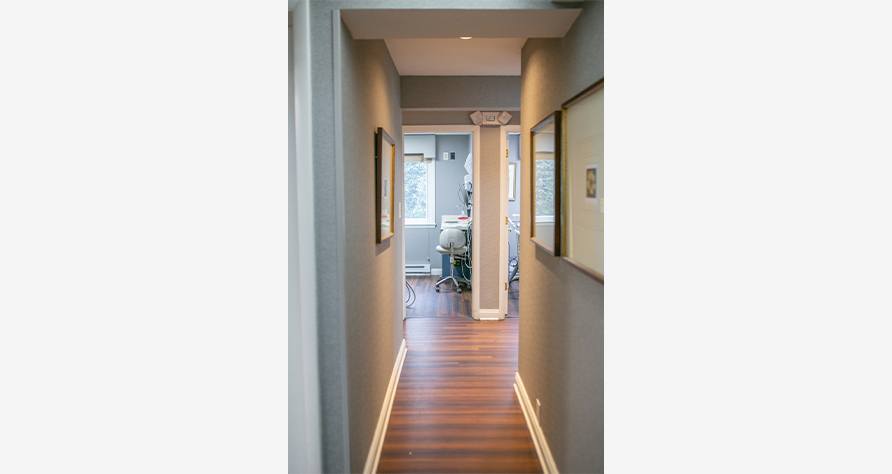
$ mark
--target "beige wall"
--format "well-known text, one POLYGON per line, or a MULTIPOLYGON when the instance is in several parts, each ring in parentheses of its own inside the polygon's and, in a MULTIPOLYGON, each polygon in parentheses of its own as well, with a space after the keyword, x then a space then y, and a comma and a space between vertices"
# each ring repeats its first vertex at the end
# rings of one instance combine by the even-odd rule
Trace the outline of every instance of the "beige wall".
MULTIPOLYGON (((530 398, 541 402, 540 422, 560 472, 603 472, 603 286, 566 262, 539 249, 527 237, 520 241, 521 274, 519 371, 530 398)), ((521 98, 523 150, 530 150, 529 130, 540 120, 560 107, 561 103, 603 76, 603 2, 586 2, 582 13, 564 39, 529 39, 523 49, 521 98)), ((528 229, 531 222, 529 189, 525 188, 521 200, 521 223, 528 229)), ((522 153, 522 183, 528 186, 531 160, 528 153, 522 153)))
POLYGON ((499 185, 501 166, 500 139, 501 127, 480 127, 480 152, 479 175, 474 185, 474 192, 479 194, 479 209, 475 209, 474 224, 479 230, 479 241, 474 241, 474 250, 479 259, 474 271, 479 272, 479 286, 473 290, 479 293, 480 309, 498 309, 501 290, 499 274, 502 268, 500 260, 500 234, 504 219, 501 214, 501 199, 499 185))

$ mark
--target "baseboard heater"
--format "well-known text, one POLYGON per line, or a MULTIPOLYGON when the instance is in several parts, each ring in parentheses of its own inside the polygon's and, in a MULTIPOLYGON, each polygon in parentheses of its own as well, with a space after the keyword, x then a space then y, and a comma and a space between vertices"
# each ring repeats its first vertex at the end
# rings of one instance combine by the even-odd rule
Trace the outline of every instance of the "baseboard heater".
POLYGON ((408 275, 429 275, 431 269, 429 264, 405 264, 405 273, 408 275))

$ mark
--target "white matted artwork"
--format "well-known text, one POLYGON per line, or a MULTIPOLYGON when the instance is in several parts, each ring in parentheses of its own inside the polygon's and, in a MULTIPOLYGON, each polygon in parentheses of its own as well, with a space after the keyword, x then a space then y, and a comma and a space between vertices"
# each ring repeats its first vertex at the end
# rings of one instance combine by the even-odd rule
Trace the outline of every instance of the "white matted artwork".
POLYGON ((394 140, 383 128, 379 127, 375 134, 375 164, 376 190, 375 195, 376 217, 376 242, 379 243, 390 238, 394 235, 394 184, 396 148, 394 140))
POLYGON ((564 258, 585 273, 602 282, 604 277, 604 218, 603 209, 604 191, 604 117, 603 110, 604 98, 603 79, 590 86, 563 104, 565 123, 564 175, 565 179, 564 210, 565 222, 564 258))
POLYGON ((585 196, 588 201, 594 202, 598 199, 597 186, 598 169, 597 165, 590 165, 585 168, 585 196))

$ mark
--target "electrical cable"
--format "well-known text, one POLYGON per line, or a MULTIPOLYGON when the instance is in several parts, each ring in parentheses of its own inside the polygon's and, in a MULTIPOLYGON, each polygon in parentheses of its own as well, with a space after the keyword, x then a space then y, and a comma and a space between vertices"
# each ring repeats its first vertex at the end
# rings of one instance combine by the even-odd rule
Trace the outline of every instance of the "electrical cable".
POLYGON ((405 280, 405 285, 408 291, 406 297, 406 308, 411 307, 415 303, 417 296, 414 289, 408 281, 409 280, 405 280))
POLYGON ((460 264, 459 267, 458 267, 462 277, 467 281, 470 281, 470 278, 467 274, 465 269, 466 267, 470 268, 470 265, 464 265, 460 264))

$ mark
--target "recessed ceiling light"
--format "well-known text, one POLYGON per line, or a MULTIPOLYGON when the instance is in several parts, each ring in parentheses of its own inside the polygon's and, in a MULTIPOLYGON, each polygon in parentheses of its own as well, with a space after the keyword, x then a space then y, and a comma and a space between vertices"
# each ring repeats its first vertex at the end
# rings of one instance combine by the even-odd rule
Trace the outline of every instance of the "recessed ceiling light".
POLYGON ((473 38, 470 36, 460 36, 459 38, 463 40, 468 40, 473 38))

